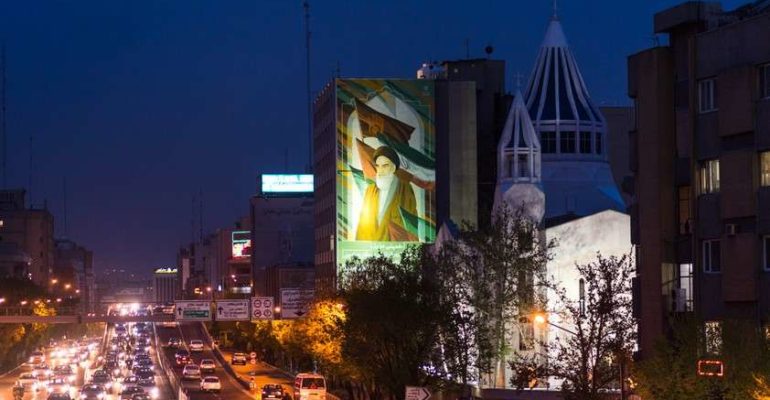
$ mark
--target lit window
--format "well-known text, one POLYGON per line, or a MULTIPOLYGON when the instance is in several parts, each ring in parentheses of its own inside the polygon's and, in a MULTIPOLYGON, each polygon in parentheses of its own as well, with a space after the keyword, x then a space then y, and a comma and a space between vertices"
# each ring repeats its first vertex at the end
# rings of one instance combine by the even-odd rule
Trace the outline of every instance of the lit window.
POLYGON ((683 290, 683 298, 679 301, 682 301, 684 305, 684 311, 693 311, 693 266, 690 262, 686 264, 679 264, 679 289, 683 290))
POLYGON ((761 99, 770 98, 770 64, 764 64, 759 67, 759 93, 761 99))
POLYGON ((720 186, 719 161, 718 159, 716 160, 709 160, 701 163, 700 172, 700 193, 704 194, 709 193, 714 193, 719 192, 720 186))
POLYGON ((704 272, 711 273, 717 273, 721 272, 721 245, 720 240, 707 240, 703 242, 703 266, 704 272))
POLYGON ((770 236, 765 236, 763 239, 764 246, 763 256, 764 254, 763 261, 763 265, 765 270, 770 270, 770 236))
POLYGON ((541 132, 541 144, 543 153, 556 153, 556 132, 541 132))
POLYGON ((560 132, 560 153, 576 153, 576 144, 575 131, 571 132, 560 132))
POLYGON ((770 151, 767 151, 760 153, 760 176, 761 186, 770 186, 770 151))
POLYGON ((583 131, 582 130, 579 134, 580 144, 580 153, 585 154, 591 153, 591 132, 583 131))
POLYGON ((717 109, 716 102, 716 86, 715 79, 709 78, 710 79, 705 79, 698 82, 698 86, 699 108, 700 113, 704 113, 714 111, 717 109))
POLYGON ((705 347, 706 353, 712 355, 718 355, 721 353, 722 345, 722 325, 720 321, 707 321, 704 323, 705 347))

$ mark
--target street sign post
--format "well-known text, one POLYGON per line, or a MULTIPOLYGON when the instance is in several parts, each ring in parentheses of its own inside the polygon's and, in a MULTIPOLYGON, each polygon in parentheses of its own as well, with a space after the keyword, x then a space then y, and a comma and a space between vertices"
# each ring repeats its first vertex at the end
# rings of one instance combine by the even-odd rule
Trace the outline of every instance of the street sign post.
POLYGON ((405 394, 405 400, 428 400, 431 396, 431 392, 427 388, 423 387, 417 387, 407 386, 405 394))
POLYGON ((216 320, 221 321, 249 321, 249 299, 243 299, 241 300, 218 300, 215 305, 216 313, 216 320))
POLYGON ((314 290, 302 289, 283 289, 281 292, 281 317, 285 319, 295 319, 301 317, 307 313, 309 307, 313 300, 314 294, 314 290))
POLYGON ((210 302, 201 300, 201 301, 196 300, 188 301, 177 300, 175 303, 176 307, 176 312, 175 317, 177 321, 210 321, 211 317, 210 302))
POLYGON ((270 320, 274 318, 273 312, 274 304, 274 300, 271 296, 269 297, 252 297, 251 302, 251 320, 270 320))

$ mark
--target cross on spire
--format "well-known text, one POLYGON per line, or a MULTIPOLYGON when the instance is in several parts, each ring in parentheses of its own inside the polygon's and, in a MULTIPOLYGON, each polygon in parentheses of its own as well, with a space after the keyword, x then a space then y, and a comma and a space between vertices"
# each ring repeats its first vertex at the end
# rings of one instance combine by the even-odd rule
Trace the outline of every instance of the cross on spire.
POLYGON ((518 71, 515 75, 514 73, 514 77, 516 80, 516 86, 519 90, 521 87, 521 81, 523 77, 524 76, 520 73, 518 71))

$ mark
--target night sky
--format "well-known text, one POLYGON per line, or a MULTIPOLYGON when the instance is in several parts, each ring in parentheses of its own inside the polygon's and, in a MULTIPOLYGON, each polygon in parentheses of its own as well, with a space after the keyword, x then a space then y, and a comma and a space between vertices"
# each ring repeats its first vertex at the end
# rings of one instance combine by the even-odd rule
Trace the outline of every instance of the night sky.
MULTIPOLYGON (((7 47, 8 182, 10 187, 27 187, 31 175, 33 204, 41 205, 45 199, 56 218, 56 235, 68 237, 95 251, 95 270, 118 267, 140 272, 173 264, 178 246, 191 239, 192 197, 203 189, 205 230, 232 225, 238 216, 248 214, 248 199, 255 191, 258 172, 302 172, 307 162, 307 142, 303 12, 301 0, 247 1, 93 1, 7 1, 0 3, 0 31, 7 47), (64 182, 66 178, 68 227, 64 229, 64 182)), ((312 84, 315 93, 331 78, 338 63, 343 77, 412 77, 422 61, 465 58, 467 38, 471 57, 484 57, 483 48, 490 43, 496 48, 492 57, 506 60, 509 90, 515 73, 529 74, 551 13, 550 0, 450 1, 351 1, 311 0, 312 84)), ((672 0, 592 0, 558 2, 563 27, 593 98, 601 105, 626 104, 626 56, 652 45, 652 14, 680 2, 672 0)), ((724 1, 723 7, 731 9, 746 1, 724 1)))

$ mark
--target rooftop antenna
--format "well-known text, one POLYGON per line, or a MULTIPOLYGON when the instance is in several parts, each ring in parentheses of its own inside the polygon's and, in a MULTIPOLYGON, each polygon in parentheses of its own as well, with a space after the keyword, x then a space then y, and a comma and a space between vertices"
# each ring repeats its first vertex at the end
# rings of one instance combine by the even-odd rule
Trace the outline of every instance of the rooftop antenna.
POLYGON ((203 241, 203 201, 202 188, 200 188, 199 191, 199 239, 202 244, 203 241))
POLYGON ((0 116, 2 119, 1 130, 0 134, 2 137, 2 168, 3 172, 2 179, 2 185, 3 189, 7 189, 7 148, 6 125, 6 45, 3 41, 0 57, 2 81, 1 95, 0 116))
POLYGON ((311 36, 310 25, 309 1, 305 0, 303 3, 305 24, 305 36, 306 58, 306 88, 307 100, 308 148, 308 157, 307 172, 312 172, 313 154, 312 125, 312 105, 311 82, 311 72, 310 67, 311 63, 310 58, 310 40, 311 36))
POLYGON ((29 166, 28 175, 28 190, 29 208, 31 209, 33 205, 33 199, 32 195, 34 166, 34 152, 33 154, 34 148, 33 137, 31 134, 29 137, 29 166))
POLYGON ((195 243, 195 215, 196 195, 194 194, 192 195, 191 210, 191 243, 195 243))
POLYGON ((63 215, 63 235, 65 239, 68 237, 68 220, 67 216, 68 212, 67 205, 67 181, 66 176, 63 179, 63 206, 64 210, 63 215))

